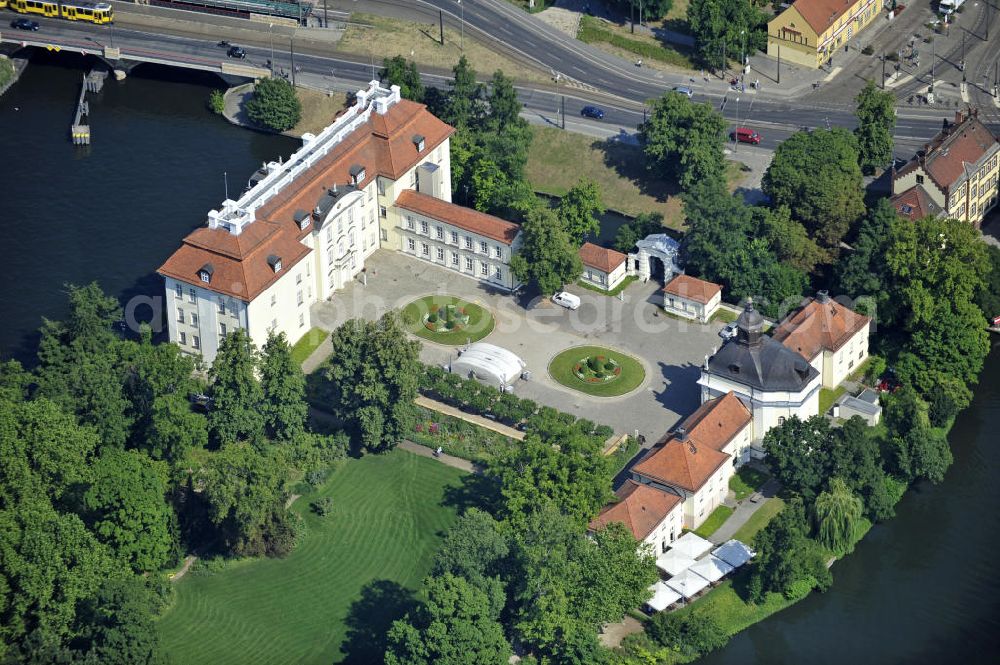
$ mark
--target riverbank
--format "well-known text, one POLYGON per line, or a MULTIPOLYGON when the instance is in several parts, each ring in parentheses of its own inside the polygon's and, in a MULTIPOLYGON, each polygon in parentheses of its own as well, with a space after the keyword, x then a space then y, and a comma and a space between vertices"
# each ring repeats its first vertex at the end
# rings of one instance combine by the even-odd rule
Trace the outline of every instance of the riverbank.
POLYGON ((29 62, 28 58, 10 58, 4 55, 0 55, 0 97, 17 82, 24 71, 27 67, 29 62))

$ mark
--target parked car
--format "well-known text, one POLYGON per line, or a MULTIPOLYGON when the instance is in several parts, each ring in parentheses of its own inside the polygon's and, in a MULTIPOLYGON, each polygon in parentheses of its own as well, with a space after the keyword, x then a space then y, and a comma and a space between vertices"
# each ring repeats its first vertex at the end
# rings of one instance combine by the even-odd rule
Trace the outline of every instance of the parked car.
POLYGON ((579 308, 582 300, 576 295, 566 292, 558 292, 552 296, 552 301, 561 306, 571 310, 575 310, 579 308))
POLYGON ((694 91, 690 87, 684 86, 673 86, 672 91, 680 93, 685 95, 689 98, 693 97, 694 91))
POLYGON ((719 331, 719 336, 724 340, 729 340, 735 337, 738 331, 736 323, 730 323, 719 331))
POLYGON ((201 412, 208 412, 212 405, 213 399, 207 395, 200 393, 197 393, 190 395, 190 401, 194 409, 201 412))
POLYGON ((10 26, 15 29, 31 31, 38 31, 40 26, 38 22, 24 18, 20 18, 15 20, 11 21, 10 26))
POLYGON ((590 105, 582 107, 581 114, 582 116, 597 119, 599 120, 604 118, 605 114, 604 110, 598 107, 590 105))
POLYGON ((761 142, 761 135, 756 131, 746 127, 737 127, 734 131, 730 133, 730 140, 738 141, 743 143, 758 144, 761 142))
POLYGON ((229 58, 244 59, 246 58, 246 51, 241 47, 236 46, 232 46, 227 50, 227 55, 229 58))

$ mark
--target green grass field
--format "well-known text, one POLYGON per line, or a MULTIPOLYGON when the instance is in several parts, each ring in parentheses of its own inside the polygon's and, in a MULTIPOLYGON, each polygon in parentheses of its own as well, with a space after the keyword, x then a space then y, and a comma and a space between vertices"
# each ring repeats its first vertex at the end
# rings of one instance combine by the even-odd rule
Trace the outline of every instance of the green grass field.
POLYGON ((766 473, 755 468, 745 465, 738 469, 729 482, 730 489, 734 491, 737 500, 740 501, 747 497, 762 486, 770 476, 766 473))
POLYGON ((839 386, 835 389, 821 388, 819 398, 819 411, 820 415, 826 415, 836 401, 846 390, 843 386, 839 386))
POLYGON ((319 328, 312 328, 292 347, 291 354, 293 361, 300 365, 330 336, 330 332, 319 328))
POLYGON ((714 510, 705 521, 693 532, 706 539, 719 529, 733 513, 734 509, 724 505, 721 505, 714 510))
POLYGON ((784 501, 778 497, 772 497, 751 515, 747 522, 734 533, 733 537, 751 546, 754 535, 759 531, 764 528, 771 519, 780 512, 784 505, 784 501))
POLYGON ((549 364, 548 371, 555 380, 566 387, 595 396, 616 396, 625 394, 637 388, 644 380, 645 372, 641 364, 632 356, 603 347, 593 346, 572 347, 555 356, 549 364), (618 363, 622 369, 621 375, 616 379, 606 383, 592 384, 579 379, 573 372, 574 365, 581 360, 594 355, 604 355, 618 363))
POLYGON ((403 316, 409 331, 421 338, 440 344, 457 346, 480 340, 492 332, 495 322, 492 314, 487 308, 468 302, 456 297, 435 295, 421 298, 410 303, 403 309, 403 316), (464 309, 469 318, 468 323, 458 330, 437 332, 427 329, 424 325, 424 318, 430 311, 431 305, 439 305, 442 309, 448 304, 456 305, 464 309))
POLYGON ((158 623, 164 646, 176 665, 316 664, 381 662, 378 637, 412 600, 412 593, 427 574, 441 535, 455 520, 456 509, 442 504, 448 487, 460 488, 462 472, 432 460, 398 450, 383 456, 373 455, 349 461, 335 472, 319 492, 299 499, 292 508, 306 520, 298 545, 288 558, 238 561, 219 572, 201 576, 195 570, 177 584, 175 602, 158 623), (333 499, 333 513, 323 519, 310 513, 309 502, 325 495, 333 499), (346 639, 350 642, 346 657, 341 648, 346 639))

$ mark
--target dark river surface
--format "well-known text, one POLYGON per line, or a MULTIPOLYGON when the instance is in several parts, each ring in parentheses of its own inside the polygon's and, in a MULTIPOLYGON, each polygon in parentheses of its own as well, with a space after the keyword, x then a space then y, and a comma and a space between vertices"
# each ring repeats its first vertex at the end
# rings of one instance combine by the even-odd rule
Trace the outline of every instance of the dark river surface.
MULTIPOLYGON (((224 197, 223 173, 228 171, 230 193, 237 195, 260 162, 293 152, 297 142, 235 128, 209 113, 204 104, 214 79, 141 68, 122 83, 109 82, 100 96, 91 97, 93 146, 75 149, 66 138, 85 62, 64 54, 37 58, 17 85, 0 99, 0 156, 4 169, 0 189, 0 356, 27 359, 34 353, 35 332, 43 317, 60 318, 67 312, 61 285, 97 280, 106 291, 123 299, 162 295, 162 285, 154 272, 187 232, 203 223, 207 212, 224 197)), ((956 462, 941 485, 916 487, 901 501, 896 519, 874 528, 853 554, 833 567, 835 584, 828 593, 811 597, 734 638, 726 648, 700 661, 706 665, 842 663, 860 665, 871 663, 1000 663, 1000 457, 993 449, 1000 446, 1000 352, 994 347, 972 406, 961 414, 951 437, 956 462)))

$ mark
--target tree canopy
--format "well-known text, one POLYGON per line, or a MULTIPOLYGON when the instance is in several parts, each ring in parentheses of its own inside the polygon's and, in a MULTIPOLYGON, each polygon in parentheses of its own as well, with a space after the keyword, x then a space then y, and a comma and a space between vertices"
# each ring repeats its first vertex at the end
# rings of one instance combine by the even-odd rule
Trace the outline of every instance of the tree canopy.
POLYGON ((648 167, 661 175, 675 179, 685 191, 694 184, 708 181, 725 184, 725 170, 724 149, 726 120, 707 103, 695 104, 679 92, 670 91, 653 101, 649 119, 640 127, 640 132, 648 167))
POLYGON ((400 93, 403 98, 418 102, 423 102, 425 91, 420 74, 414 61, 407 61, 401 54, 383 60, 383 67, 379 73, 379 77, 386 85, 400 85, 400 93))
POLYGON ((858 125, 854 131, 858 146, 859 164, 865 173, 874 173, 877 169, 886 168, 893 160, 893 137, 896 119, 895 98, 892 92, 880 90, 870 79, 855 99, 858 125))
POLYGON ((300 121, 302 109, 294 87, 287 80, 279 78, 265 78, 255 82, 253 95, 245 104, 247 115, 252 121, 277 132, 283 132, 291 129, 300 121))
POLYGON ((531 284, 542 294, 550 294, 556 292, 566 283, 574 280, 582 273, 583 267, 576 248, 568 234, 564 229, 556 213, 548 208, 538 205, 533 208, 522 225, 523 243, 519 252, 510 258, 510 267, 513 273, 520 281, 531 284))
POLYGON ((257 377, 258 352, 247 332, 238 327, 222 339, 209 373, 213 405, 208 414, 209 431, 218 443, 225 444, 240 441, 260 441, 264 435, 265 416, 262 410, 263 392, 257 377))
POLYGON ((290 441, 305 432, 305 426, 308 413, 308 406, 305 400, 305 379, 300 365, 293 359, 290 347, 283 332, 276 335, 271 333, 261 351, 259 362, 260 383, 263 395, 262 408, 267 434, 271 439, 281 441, 290 441))
POLYGON ((599 216, 605 212, 600 189, 597 183, 588 179, 582 179, 559 200, 558 215, 564 229, 574 244, 578 246, 589 236, 598 234, 600 227, 599 216))
POLYGON ((695 48, 699 59, 704 65, 714 68, 724 68, 729 60, 738 60, 744 46, 747 55, 766 47, 766 30, 767 16, 747 0, 692 0, 688 6, 687 17, 691 32, 695 40, 695 48))

